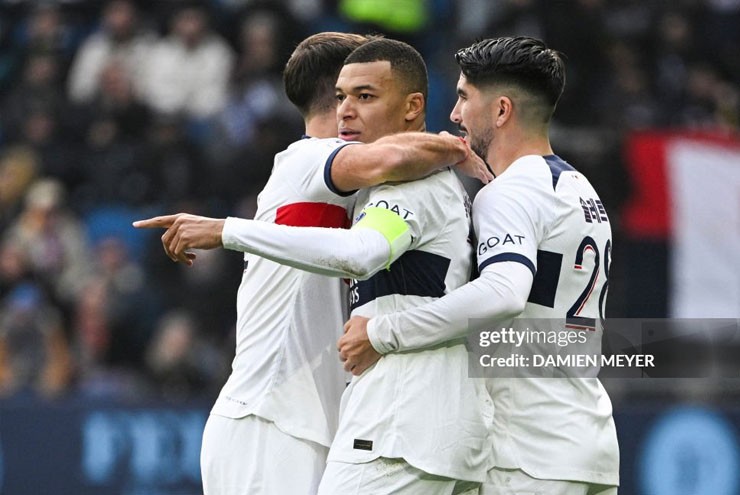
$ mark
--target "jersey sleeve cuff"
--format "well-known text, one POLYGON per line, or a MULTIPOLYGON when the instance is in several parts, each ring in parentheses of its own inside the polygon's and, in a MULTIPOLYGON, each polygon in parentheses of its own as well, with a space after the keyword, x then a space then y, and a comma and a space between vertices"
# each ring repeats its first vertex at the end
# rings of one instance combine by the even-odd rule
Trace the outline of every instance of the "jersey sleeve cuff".
POLYGON ((527 267, 532 272, 533 278, 536 274, 536 268, 534 263, 524 255, 516 253, 501 253, 488 258, 479 264, 478 271, 481 274, 484 268, 494 263, 501 262, 509 262, 511 261, 520 263, 527 267))
POLYGON ((324 166, 324 181, 328 189, 335 194, 342 197, 347 197, 353 195, 357 190, 347 191, 342 191, 337 188, 333 182, 331 175, 331 171, 334 159, 339 151, 348 145, 355 144, 360 144, 358 143, 353 143, 349 142, 334 149, 327 159, 324 166))
POLYGON ((221 235, 224 248, 234 250, 238 247, 238 232, 240 228, 246 228, 246 225, 243 225, 243 222, 247 222, 248 220, 232 217, 226 217, 221 235))
POLYGON ((368 339, 375 351, 382 355, 390 353, 394 351, 395 347, 391 344, 392 340, 392 333, 390 330, 390 323, 386 315, 380 315, 369 319, 367 326, 367 333, 368 339))

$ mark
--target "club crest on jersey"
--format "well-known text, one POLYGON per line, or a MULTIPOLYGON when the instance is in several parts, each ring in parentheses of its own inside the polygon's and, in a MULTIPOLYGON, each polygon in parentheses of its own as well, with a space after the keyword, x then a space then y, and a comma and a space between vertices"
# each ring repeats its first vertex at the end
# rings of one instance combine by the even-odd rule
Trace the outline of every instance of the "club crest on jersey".
POLYGON ((521 235, 507 233, 503 236, 492 236, 478 244, 478 254, 481 255, 487 252, 488 249, 494 248, 500 245, 502 246, 509 245, 522 245, 525 236, 521 235))
POLYGON ((608 222, 608 217, 602 202, 598 199, 591 198, 587 199, 579 198, 584 214, 584 218, 587 223, 594 223, 595 220, 597 223, 608 222))

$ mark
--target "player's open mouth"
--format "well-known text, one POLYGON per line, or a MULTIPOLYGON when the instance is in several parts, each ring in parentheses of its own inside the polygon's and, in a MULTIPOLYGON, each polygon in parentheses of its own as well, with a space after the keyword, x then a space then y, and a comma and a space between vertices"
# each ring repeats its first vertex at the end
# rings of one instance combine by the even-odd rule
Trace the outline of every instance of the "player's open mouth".
POLYGON ((339 137, 344 140, 351 141, 357 140, 360 134, 360 132, 352 130, 344 129, 339 131, 339 137))

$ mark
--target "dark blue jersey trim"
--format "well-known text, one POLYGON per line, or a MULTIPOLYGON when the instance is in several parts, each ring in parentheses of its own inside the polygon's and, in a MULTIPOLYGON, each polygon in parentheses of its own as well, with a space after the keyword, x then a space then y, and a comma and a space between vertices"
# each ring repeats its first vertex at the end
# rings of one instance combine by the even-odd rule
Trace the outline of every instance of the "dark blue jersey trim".
POLYGON ((536 269, 534 263, 525 256, 517 253, 501 253, 486 259, 480 263, 478 269, 479 273, 482 273, 483 269, 492 263, 513 261, 525 265, 532 273, 534 277, 536 274, 536 269))
POLYGON ((359 144, 357 143, 349 143, 349 142, 338 147, 330 154, 325 163, 324 168, 324 179, 325 183, 329 190, 338 195, 344 197, 350 196, 356 192, 356 190, 352 191, 346 192, 340 190, 335 186, 331 177, 331 170, 333 163, 333 161, 337 153, 346 146, 353 144, 359 144))
POLYGON ((446 288, 445 279, 451 262, 450 258, 423 251, 414 250, 406 252, 391 265, 389 270, 382 270, 367 280, 353 282, 350 290, 355 294, 350 308, 354 309, 380 297, 393 294, 435 297, 441 297, 445 294, 446 288))
POLYGON ((563 254, 542 250, 537 250, 537 273, 534 279, 528 298, 528 302, 547 307, 554 308, 556 295, 557 291, 563 258, 563 254))
POLYGON ((543 157, 550 169, 552 175, 553 187, 554 191, 558 181, 562 172, 567 171, 575 171, 575 169, 569 164, 556 155, 548 155, 543 157))

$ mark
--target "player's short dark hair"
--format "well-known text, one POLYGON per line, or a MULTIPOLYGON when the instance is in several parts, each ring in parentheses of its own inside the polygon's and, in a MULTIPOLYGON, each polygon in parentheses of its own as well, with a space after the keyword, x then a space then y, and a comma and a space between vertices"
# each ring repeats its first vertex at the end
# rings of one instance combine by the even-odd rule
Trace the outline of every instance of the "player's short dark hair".
POLYGON ((513 84, 535 95, 542 97, 551 108, 552 113, 563 91, 565 83, 565 64, 560 53, 547 47, 541 40, 528 37, 503 37, 480 41, 460 50, 454 56, 466 80, 476 86, 484 86, 494 84, 513 84))
POLYGON ((419 52, 411 46, 401 41, 385 38, 374 38, 359 47, 349 55, 345 61, 345 65, 355 63, 367 63, 381 61, 389 61, 393 75, 402 83, 404 88, 409 94, 416 92, 422 93, 426 102, 428 91, 428 76, 425 62, 419 52))
POLYGON ((333 32, 322 32, 309 37, 298 44, 287 63, 283 72, 283 79, 286 93, 289 99, 299 110, 304 117, 310 114, 323 112, 336 106, 335 90, 336 80, 346 58, 352 51, 367 41, 367 37, 357 34, 333 32))

